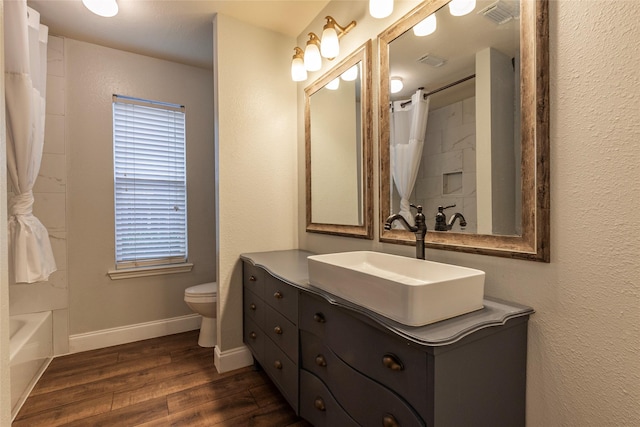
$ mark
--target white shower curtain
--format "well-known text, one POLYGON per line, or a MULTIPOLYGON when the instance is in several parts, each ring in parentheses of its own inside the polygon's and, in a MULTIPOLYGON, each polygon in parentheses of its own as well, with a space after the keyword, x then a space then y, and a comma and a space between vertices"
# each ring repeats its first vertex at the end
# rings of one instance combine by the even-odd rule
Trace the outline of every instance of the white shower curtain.
POLYGON ((47 230, 32 213, 34 199, 32 190, 39 172, 44 141, 45 108, 48 28, 39 24, 39 13, 27 7, 26 0, 4 1, 5 93, 7 140, 7 163, 8 173, 13 189, 14 195, 9 201, 9 218, 8 222, 10 263, 12 263, 15 283, 30 283, 47 280, 56 267, 47 230))
POLYGON ((399 214, 408 221, 410 225, 414 225, 414 220, 410 210, 409 198, 413 190, 421 160, 429 109, 429 97, 425 101, 422 90, 418 90, 411 98, 411 102, 402 107, 403 102, 395 101, 391 115, 390 128, 390 165, 394 183, 401 198, 399 214))

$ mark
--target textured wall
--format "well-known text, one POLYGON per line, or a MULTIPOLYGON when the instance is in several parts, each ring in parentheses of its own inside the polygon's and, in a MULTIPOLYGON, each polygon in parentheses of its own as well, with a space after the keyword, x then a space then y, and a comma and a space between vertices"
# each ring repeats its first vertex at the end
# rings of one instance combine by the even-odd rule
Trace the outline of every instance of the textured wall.
POLYGON ((67 195, 70 334, 78 334, 191 314, 184 301, 184 288, 213 280, 215 276, 214 178, 213 113, 211 73, 206 70, 103 47, 65 38, 66 143, 68 160, 67 169, 67 195), (194 264, 192 272, 112 281, 106 272, 115 268, 113 187, 112 93, 186 105, 188 219, 189 261, 194 264))
POLYGON ((296 222, 297 192, 296 147, 295 86, 290 79, 290 59, 291 39, 223 15, 217 15, 214 33, 214 68, 218 83, 214 88, 216 93, 217 170, 218 196, 217 204, 219 233, 218 248, 218 349, 222 352, 242 347, 242 273, 239 255, 246 252, 296 248, 297 243, 296 222))
MULTIPOLYGON (((550 3, 551 92, 551 263, 547 264, 433 250, 427 250, 427 258, 486 270, 486 294, 529 305, 537 309, 529 324, 527 407, 527 425, 537 427, 574 426, 639 426, 640 421, 640 223, 636 220, 640 202, 640 144, 640 123, 638 102, 640 98, 640 6, 637 1, 583 1, 563 0, 550 3)), ((369 249, 412 256, 414 248, 304 233, 303 215, 299 213, 300 247, 318 252, 369 249)), ((375 37, 392 22, 370 20, 352 4, 333 1, 308 29, 319 30, 327 11, 339 21, 360 17, 357 25, 370 37, 375 37)), ((356 45, 364 40, 351 33, 342 39, 356 45)), ((397 9, 411 6, 404 3, 397 4, 397 9)), ((304 163, 299 162, 301 180, 304 163)), ((304 195, 304 187, 299 186, 300 195, 304 195)), ((304 140, 299 134, 299 148, 304 140)))

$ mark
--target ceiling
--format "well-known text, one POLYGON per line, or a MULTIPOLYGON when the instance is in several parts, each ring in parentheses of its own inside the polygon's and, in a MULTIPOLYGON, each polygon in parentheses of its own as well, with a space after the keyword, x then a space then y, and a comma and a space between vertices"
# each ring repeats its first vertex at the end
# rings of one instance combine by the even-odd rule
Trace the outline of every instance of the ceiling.
POLYGON ((214 14, 218 13, 292 37, 297 37, 330 0, 233 0, 225 1, 203 0, 118 0, 119 14, 112 18, 104 18, 93 14, 83 6, 81 0, 28 0, 28 5, 41 13, 41 22, 49 27, 49 33, 105 46, 205 68, 212 68, 212 21, 214 14))

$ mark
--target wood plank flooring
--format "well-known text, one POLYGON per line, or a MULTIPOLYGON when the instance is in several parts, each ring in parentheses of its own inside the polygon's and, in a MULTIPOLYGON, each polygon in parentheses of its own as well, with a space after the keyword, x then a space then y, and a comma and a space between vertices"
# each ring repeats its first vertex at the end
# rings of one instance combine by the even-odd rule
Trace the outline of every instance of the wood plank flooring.
POLYGON ((23 406, 12 426, 17 427, 92 426, 142 426, 149 427, 172 426, 214 426, 307 427, 312 426, 298 417, 264 373, 249 367, 222 374, 218 373, 213 364, 213 350, 197 346, 198 331, 189 332, 55 358, 47 369, 23 406))

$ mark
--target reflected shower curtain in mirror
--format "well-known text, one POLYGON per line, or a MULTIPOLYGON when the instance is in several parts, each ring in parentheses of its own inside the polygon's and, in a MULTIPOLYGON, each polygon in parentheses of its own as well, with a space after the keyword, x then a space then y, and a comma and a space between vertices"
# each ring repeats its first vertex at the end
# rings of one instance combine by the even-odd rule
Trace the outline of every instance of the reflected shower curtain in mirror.
POLYGON ((10 263, 13 267, 15 283, 30 283, 47 280, 56 267, 47 230, 32 212, 34 200, 32 190, 40 169, 44 140, 45 108, 48 28, 39 23, 39 13, 27 7, 25 0, 4 1, 5 98, 7 138, 7 168, 14 195, 9 201, 9 218, 8 222, 10 263))
POLYGON ((414 225, 414 218, 410 211, 410 205, 409 198, 413 190, 421 160, 429 109, 429 98, 425 99, 421 89, 413 94, 410 103, 403 101, 395 101, 391 112, 390 129, 390 165, 393 181, 401 198, 399 214, 408 221, 410 225, 414 225))

